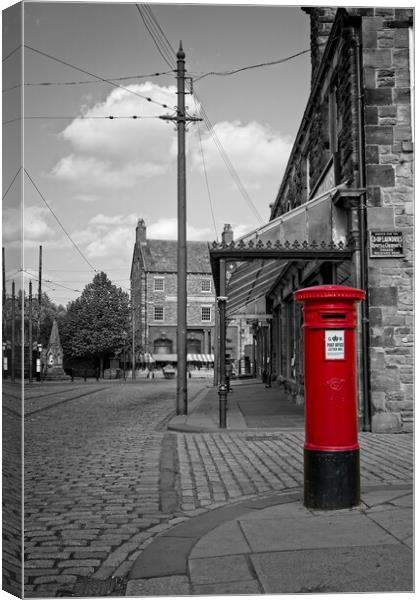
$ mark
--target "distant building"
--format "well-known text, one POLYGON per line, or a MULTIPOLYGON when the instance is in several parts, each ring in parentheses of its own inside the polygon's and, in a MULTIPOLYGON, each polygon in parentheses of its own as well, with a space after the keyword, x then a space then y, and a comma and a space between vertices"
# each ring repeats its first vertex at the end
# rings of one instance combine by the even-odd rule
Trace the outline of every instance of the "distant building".
MULTIPOLYGON (((134 310, 134 330, 137 364, 152 361, 159 366, 163 363, 177 364, 177 241, 171 240, 148 239, 146 225, 142 218, 137 223, 130 279, 134 310)), ((187 362, 194 366, 211 366, 214 361, 215 294, 210 266, 208 246, 207 242, 187 241, 187 362)))

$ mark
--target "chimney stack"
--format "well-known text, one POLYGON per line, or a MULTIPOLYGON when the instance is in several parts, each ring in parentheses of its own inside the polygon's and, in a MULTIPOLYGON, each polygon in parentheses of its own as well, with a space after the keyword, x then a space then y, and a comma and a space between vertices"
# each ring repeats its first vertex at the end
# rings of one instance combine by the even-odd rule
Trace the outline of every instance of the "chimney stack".
POLYGON ((147 238, 147 230, 145 222, 143 219, 139 219, 137 224, 136 231, 136 243, 140 245, 146 245, 147 241, 146 236, 147 238))
POLYGON ((233 242, 233 231, 230 224, 224 224, 224 229, 222 233, 222 243, 224 243, 228 245, 233 242))

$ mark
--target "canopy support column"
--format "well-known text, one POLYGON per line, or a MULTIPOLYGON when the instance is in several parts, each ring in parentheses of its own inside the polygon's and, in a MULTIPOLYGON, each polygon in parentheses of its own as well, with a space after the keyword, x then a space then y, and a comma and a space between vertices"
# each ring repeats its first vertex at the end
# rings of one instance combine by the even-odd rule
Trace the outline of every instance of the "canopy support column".
POLYGON ((219 262, 220 274, 220 294, 217 299, 218 300, 219 316, 219 364, 220 382, 218 394, 219 394, 219 427, 224 429, 226 428, 227 398, 226 373, 226 303, 227 299, 226 294, 226 260, 221 258, 219 262))

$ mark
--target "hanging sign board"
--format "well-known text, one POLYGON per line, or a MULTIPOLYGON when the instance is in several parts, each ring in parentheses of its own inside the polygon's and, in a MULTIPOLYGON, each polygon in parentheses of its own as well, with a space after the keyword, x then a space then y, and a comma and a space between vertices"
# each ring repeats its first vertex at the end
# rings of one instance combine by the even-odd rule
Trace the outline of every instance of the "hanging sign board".
POLYGON ((330 360, 341 360, 345 358, 344 345, 344 330, 325 330, 325 359, 330 360))
POLYGON ((401 231, 370 231, 370 258, 382 258, 404 257, 403 246, 403 235, 401 231))

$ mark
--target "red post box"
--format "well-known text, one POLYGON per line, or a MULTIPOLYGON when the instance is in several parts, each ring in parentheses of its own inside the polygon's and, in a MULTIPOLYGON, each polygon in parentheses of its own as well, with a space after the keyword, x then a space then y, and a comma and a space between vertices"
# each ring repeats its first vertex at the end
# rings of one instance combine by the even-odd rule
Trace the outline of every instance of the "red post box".
POLYGON ((363 290, 337 285, 322 285, 302 289, 294 293, 295 300, 303 304, 305 419, 304 472, 304 505, 309 508, 328 509, 348 508, 360 504, 360 478, 357 409, 356 346, 355 332, 356 326, 356 302, 363 300, 366 294, 363 290))

